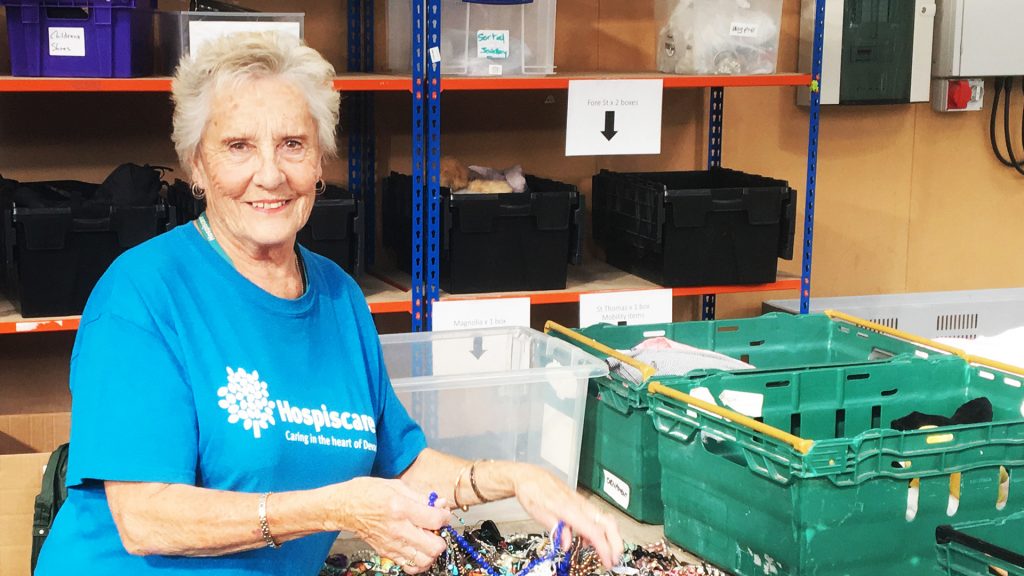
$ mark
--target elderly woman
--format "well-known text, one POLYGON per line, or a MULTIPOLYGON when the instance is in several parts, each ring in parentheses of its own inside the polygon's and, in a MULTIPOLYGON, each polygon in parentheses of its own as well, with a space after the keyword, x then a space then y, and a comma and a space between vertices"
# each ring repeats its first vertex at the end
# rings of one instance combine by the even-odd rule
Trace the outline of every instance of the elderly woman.
POLYGON ((323 159, 335 155, 339 97, 332 87, 334 69, 314 50, 274 34, 244 34, 212 42, 180 66, 173 84, 175 145, 183 168, 190 172, 195 195, 206 198, 207 210, 196 222, 175 229, 122 255, 97 285, 84 312, 72 355, 72 448, 67 476, 68 496, 41 553, 36 575, 94 574, 316 574, 339 531, 352 531, 411 575, 427 570, 446 547, 437 530, 450 521, 450 508, 514 496, 545 527, 559 522, 594 546, 606 568, 615 563, 623 548, 615 524, 541 468, 512 462, 469 462, 426 448, 423 434, 398 401, 387 376, 373 322, 358 286, 335 264, 296 245, 296 234, 306 222, 322 180, 323 159), (427 505, 431 491, 441 495, 436 507, 427 505), (323 435, 329 442, 304 442, 323 435))

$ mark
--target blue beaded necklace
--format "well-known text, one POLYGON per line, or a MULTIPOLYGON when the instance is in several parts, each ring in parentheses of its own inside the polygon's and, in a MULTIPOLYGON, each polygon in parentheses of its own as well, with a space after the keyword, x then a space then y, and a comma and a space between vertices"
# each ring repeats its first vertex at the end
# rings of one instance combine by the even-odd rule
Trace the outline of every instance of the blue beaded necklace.
MULTIPOLYGON (((461 535, 449 525, 445 525, 441 528, 450 535, 468 555, 472 558, 491 576, 507 576, 496 569, 461 535)), ((552 546, 550 552, 545 556, 536 558, 520 571, 516 572, 513 576, 526 576, 541 563, 553 560, 557 555, 560 548, 561 534, 564 528, 564 521, 559 521, 552 536, 552 546)), ((557 565, 557 576, 568 576, 571 555, 567 553, 557 565)), ((428 505, 434 507, 438 496, 435 492, 430 492, 428 505)))

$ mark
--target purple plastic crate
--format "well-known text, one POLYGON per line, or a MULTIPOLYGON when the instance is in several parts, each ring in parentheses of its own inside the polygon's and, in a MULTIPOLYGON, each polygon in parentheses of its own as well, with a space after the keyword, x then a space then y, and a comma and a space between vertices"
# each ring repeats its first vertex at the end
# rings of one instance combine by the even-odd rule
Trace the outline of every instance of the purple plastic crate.
POLYGON ((83 77, 122 77, 143 76, 151 73, 153 56, 153 14, 157 0, 0 0, 6 9, 12 70, 14 76, 83 77))

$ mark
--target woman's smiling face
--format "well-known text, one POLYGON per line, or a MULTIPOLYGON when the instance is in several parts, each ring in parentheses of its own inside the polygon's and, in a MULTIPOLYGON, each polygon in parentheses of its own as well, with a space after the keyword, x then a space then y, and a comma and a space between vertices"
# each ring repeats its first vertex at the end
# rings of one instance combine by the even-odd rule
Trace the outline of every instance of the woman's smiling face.
POLYGON ((229 87, 220 87, 213 93, 209 117, 193 165, 194 181, 205 190, 208 211, 221 230, 231 235, 231 239, 251 250, 262 250, 293 246, 297 232, 306 224, 314 202, 316 184, 322 174, 322 158, 315 121, 309 111, 306 99, 294 85, 277 76, 247 80, 229 87))

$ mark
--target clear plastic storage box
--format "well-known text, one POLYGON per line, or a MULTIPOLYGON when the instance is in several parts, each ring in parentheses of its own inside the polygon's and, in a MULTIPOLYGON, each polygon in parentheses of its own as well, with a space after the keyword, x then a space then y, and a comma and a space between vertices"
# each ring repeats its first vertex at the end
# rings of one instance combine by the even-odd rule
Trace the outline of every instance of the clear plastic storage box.
MULTIPOLYGON (((430 447, 468 459, 500 459, 532 463, 546 468, 569 485, 576 486, 588 379, 607 375, 607 364, 573 345, 528 328, 509 327, 453 331, 382 335, 381 340, 385 362, 397 395, 412 417, 423 427, 430 447)), ((527 518, 515 499, 475 507, 465 518, 467 522, 485 519, 508 521, 527 518)))
POLYGON ((222 35, 245 31, 272 31, 293 36, 300 39, 304 38, 304 13, 228 12, 212 12, 169 11, 157 13, 158 44, 160 51, 160 63, 157 69, 162 73, 172 75, 180 58, 188 55, 197 49, 204 43, 222 35))
MULTIPOLYGON (((554 74, 554 52, 556 0, 442 0, 442 31, 440 57, 442 74, 480 76, 554 74)), ((409 0, 388 0, 388 61, 391 72, 403 73, 411 71, 411 50, 412 24, 409 0)))
POLYGON ((773 74, 776 70, 780 31, 782 0, 656 0, 656 20, 660 26, 657 41, 657 66, 660 71, 668 73, 710 75, 773 74))

